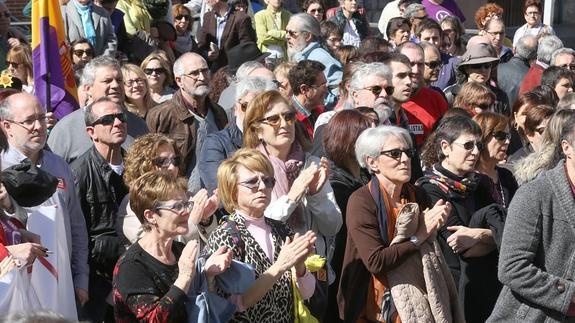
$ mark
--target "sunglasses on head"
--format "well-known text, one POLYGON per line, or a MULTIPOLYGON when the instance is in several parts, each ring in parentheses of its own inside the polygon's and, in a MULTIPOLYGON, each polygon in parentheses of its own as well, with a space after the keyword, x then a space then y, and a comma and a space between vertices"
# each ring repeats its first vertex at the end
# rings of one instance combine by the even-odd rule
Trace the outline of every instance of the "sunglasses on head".
POLYGON ((440 61, 433 61, 429 62, 425 62, 425 65, 431 69, 435 69, 439 68, 444 64, 440 61))
POLYGON ((166 70, 163 68, 145 68, 144 71, 145 74, 150 75, 154 74, 155 73, 157 75, 165 73, 166 70))
POLYGON ((110 114, 104 115, 99 118, 92 123, 91 126, 94 126, 100 124, 105 126, 112 125, 115 121, 117 119, 121 121, 123 123, 127 122, 128 117, 126 113, 118 113, 116 114, 110 114))
POLYGON ((492 135, 494 139, 501 141, 505 141, 511 138, 511 134, 507 132, 501 131, 495 131, 492 135))
POLYGON ((191 20, 191 16, 189 15, 179 15, 175 16, 176 21, 177 20, 180 20, 185 19, 183 20, 189 21, 191 20))
POLYGON ((377 86, 373 86, 364 88, 363 89, 371 91, 375 96, 379 96, 384 89, 385 91, 388 96, 393 94, 394 90, 394 87, 392 86, 388 86, 384 87, 376 85, 377 86))
POLYGON ((462 147, 466 150, 468 151, 472 151, 476 146, 479 151, 482 151, 484 147, 483 143, 480 141, 469 141, 464 143, 453 142, 453 143, 462 147))
POLYGON ((180 156, 176 156, 172 158, 164 157, 158 157, 153 159, 153 164, 158 167, 162 168, 166 168, 172 165, 178 168, 181 163, 181 158, 180 156))
POLYGON ((391 158, 396 160, 400 160, 402 156, 404 152, 409 159, 413 158, 416 154, 417 153, 415 149, 411 149, 411 148, 407 149, 403 149, 395 148, 397 149, 393 149, 380 152, 380 155, 384 155, 391 158))
POLYGON ((85 54, 87 56, 93 56, 93 50, 89 49, 83 50, 77 49, 79 50, 73 50, 73 54, 79 57, 81 57, 85 54))
POLYGON ((282 113, 263 118, 260 121, 260 122, 271 126, 275 128, 275 127, 279 127, 281 124, 281 120, 284 120, 287 125, 292 125, 295 119, 296 113, 294 112, 288 112, 286 113, 282 113))
POLYGON ((254 189, 259 188, 261 182, 263 182, 266 188, 270 189, 274 187, 276 181, 274 177, 268 176, 258 177, 260 176, 256 176, 251 178, 244 181, 240 181, 238 184, 243 186, 249 189, 254 189))

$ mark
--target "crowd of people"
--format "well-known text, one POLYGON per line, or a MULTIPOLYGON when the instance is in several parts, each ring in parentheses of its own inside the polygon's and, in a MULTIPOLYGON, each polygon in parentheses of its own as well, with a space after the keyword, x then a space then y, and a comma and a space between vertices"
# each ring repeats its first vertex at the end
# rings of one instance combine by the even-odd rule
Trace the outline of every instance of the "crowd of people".
POLYGON ((188 2, 149 0, 59 0, 77 88, 78 109, 59 118, 36 97, 32 50, 25 36, 11 26, 7 4, 0 0, 0 263, 0 314, 9 322, 397 322, 575 322, 575 271, 573 267, 575 236, 575 50, 566 47, 551 26, 543 24, 543 0, 523 0, 524 24, 512 36, 506 34, 503 7, 489 2, 475 12, 478 35, 466 34, 463 24, 466 18, 454 0, 392 0, 382 10, 377 30, 370 27, 360 1, 340 0, 338 7, 328 8, 322 0, 305 0, 300 8, 293 0, 193 0, 188 2))

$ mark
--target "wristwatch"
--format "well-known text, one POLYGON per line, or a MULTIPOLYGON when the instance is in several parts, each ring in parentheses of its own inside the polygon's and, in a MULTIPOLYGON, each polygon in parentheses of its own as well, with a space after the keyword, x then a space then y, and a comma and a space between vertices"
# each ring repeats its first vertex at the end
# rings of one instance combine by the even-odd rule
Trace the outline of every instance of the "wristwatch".
POLYGON ((409 240, 412 243, 417 247, 419 247, 419 240, 417 236, 411 236, 409 240))

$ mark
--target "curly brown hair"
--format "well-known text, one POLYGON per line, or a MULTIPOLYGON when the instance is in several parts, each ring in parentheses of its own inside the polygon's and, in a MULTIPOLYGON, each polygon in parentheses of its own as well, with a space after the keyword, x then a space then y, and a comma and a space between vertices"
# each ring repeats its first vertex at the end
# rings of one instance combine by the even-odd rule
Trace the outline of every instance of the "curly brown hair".
POLYGON ((156 169, 155 168, 153 161, 159 148, 164 145, 171 145, 176 153, 177 154, 178 150, 175 144, 175 141, 165 135, 157 133, 151 133, 142 136, 136 139, 127 152, 124 161, 125 170, 123 176, 124 181, 128 187, 133 181, 145 173, 156 169))
POLYGON ((483 30, 485 27, 485 22, 491 17, 495 15, 496 16, 502 17, 504 9, 500 6, 494 3, 487 3, 479 8, 476 12, 474 18, 478 29, 483 30))

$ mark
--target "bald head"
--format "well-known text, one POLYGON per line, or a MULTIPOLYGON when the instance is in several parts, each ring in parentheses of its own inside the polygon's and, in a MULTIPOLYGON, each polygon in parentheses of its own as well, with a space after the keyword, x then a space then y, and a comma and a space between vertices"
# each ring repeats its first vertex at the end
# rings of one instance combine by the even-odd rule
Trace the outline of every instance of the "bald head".
POLYGON ((174 77, 179 77, 185 74, 185 67, 190 64, 197 65, 208 65, 204 58, 200 55, 192 52, 188 52, 180 56, 174 63, 173 69, 174 77))

